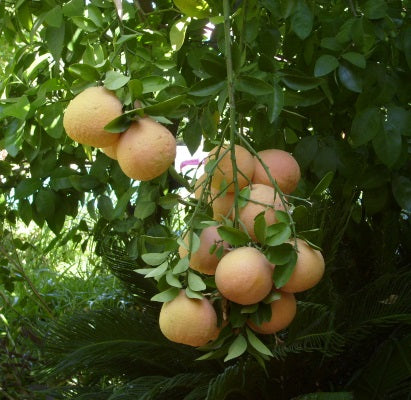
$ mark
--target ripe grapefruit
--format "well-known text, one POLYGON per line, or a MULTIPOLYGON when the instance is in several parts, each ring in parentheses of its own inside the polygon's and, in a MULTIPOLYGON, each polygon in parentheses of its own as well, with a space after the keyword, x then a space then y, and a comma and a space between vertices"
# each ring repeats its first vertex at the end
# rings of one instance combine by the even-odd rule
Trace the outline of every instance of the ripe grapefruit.
POLYGON ((239 209, 239 218, 243 225, 246 229, 251 238, 257 242, 257 238, 254 232, 254 220, 256 216, 262 212, 265 212, 264 216, 267 226, 276 223, 275 210, 284 210, 284 207, 280 200, 278 195, 276 195, 273 187, 262 184, 253 184, 251 187, 249 200, 245 206, 239 209))
MULTIPOLYGON (((285 151, 277 149, 269 149, 258 152, 258 155, 267 166, 271 175, 276 181, 279 187, 283 193, 288 194, 292 193, 296 188, 301 176, 300 168, 294 157, 289 153, 285 151)), ((255 169, 253 178, 253 182, 273 186, 267 174, 259 160, 255 157, 255 169)))
POLYGON ((230 217, 234 204, 235 194, 231 192, 226 192, 218 196, 216 191, 212 191, 211 196, 212 194, 212 201, 213 219, 217 221, 222 221, 224 217, 230 217))
POLYGON ((298 293, 309 289, 315 286, 321 279, 324 273, 325 267, 324 259, 321 252, 309 246, 304 240, 297 238, 297 246, 298 250, 297 261, 293 272, 289 280, 281 289, 281 291, 292 293, 298 293))
POLYGON ((194 299, 187 297, 185 291, 181 290, 178 296, 169 302, 164 303, 161 309, 159 317, 159 326, 161 331, 165 337, 174 342, 197 347, 205 345, 210 341, 216 339, 219 333, 217 325, 217 315, 212 305, 208 299, 194 299))
POLYGON ((101 148, 102 152, 108 156, 110 158, 114 160, 117 160, 117 151, 118 139, 116 142, 109 146, 103 147, 101 148))
POLYGON ((65 111, 63 119, 63 125, 68 136, 78 143, 96 147, 104 147, 112 145, 118 140, 119 134, 110 133, 104 130, 104 126, 108 124, 113 119, 122 115, 122 104, 114 93, 101 86, 96 87, 91 87, 84 90, 71 100, 65 111))
POLYGON ((117 148, 117 157, 120 167, 127 176, 135 180, 146 181, 153 179, 165 172, 174 161, 176 154, 176 140, 169 130, 159 123, 148 117, 146 117, 132 123, 127 131, 122 134, 119 140, 117 148))
POLYGON ((257 303, 266 297, 271 290, 273 285, 272 276, 272 269, 266 257, 258 249, 251 247, 241 247, 233 250, 225 255, 218 264, 215 274, 215 280, 217 288, 223 296, 229 300, 242 305, 247 305, 257 303))
POLYGON ((296 314, 297 307, 295 298, 293 294, 280 292, 281 294, 281 298, 272 302, 271 307, 272 315, 271 320, 263 323, 259 326, 249 320, 247 323, 250 327, 252 329, 258 333, 265 334, 273 334, 287 327, 291 323, 294 318, 296 314))
MULTIPOLYGON (((216 251, 210 254, 210 247, 214 245, 221 246, 226 250, 230 244, 222 240, 217 230, 217 226, 210 226, 205 228, 204 228, 199 237, 200 241, 200 246, 198 250, 191 254, 190 265, 191 268, 202 273, 214 276, 217 265, 220 260, 217 255, 216 251)), ((183 246, 179 246, 179 254, 181 258, 185 257, 188 253, 188 250, 183 246)), ((183 240, 188 244, 188 237, 183 240)))
MULTIPOLYGON (((219 150, 218 146, 211 150, 207 158, 207 163, 220 159, 217 166, 214 170, 211 183, 212 187, 219 191, 227 189, 228 192, 235 192, 235 187, 233 181, 233 176, 234 178, 231 156, 231 152, 227 151, 228 146, 224 145, 219 150)), ((237 178, 239 189, 243 188, 250 183, 253 175, 255 166, 253 157, 249 151, 240 145, 235 145, 235 154, 237 169, 237 178)))

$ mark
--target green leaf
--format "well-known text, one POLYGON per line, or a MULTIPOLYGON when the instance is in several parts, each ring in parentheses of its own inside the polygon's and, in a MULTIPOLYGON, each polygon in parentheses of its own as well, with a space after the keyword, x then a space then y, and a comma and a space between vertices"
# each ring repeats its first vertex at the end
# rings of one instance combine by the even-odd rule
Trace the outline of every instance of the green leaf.
POLYGON ((146 114, 155 116, 159 116, 166 115, 178 108, 184 101, 186 97, 186 95, 179 95, 153 105, 151 105, 143 108, 143 112, 146 114))
POLYGON ((354 396, 353 393, 349 392, 314 392, 316 393, 312 393, 303 395, 296 397, 294 397, 290 400, 354 400, 354 396))
POLYGON ((407 26, 409 27, 405 28, 403 36, 403 40, 404 54, 409 68, 411 69, 411 26, 407 26))
POLYGON ((213 78, 209 78, 201 81, 192 86, 189 92, 190 95, 194 96, 205 97, 217 94, 222 88, 226 86, 226 81, 220 81, 213 78))
POLYGON ((51 217, 55 213, 56 209, 56 203, 57 197, 54 191, 47 189, 40 189, 35 197, 34 202, 36 210, 42 217, 47 218, 51 217))
POLYGON ((122 195, 119 199, 114 210, 113 217, 114 219, 122 217, 132 196, 135 192, 138 189, 135 187, 130 187, 126 192, 122 194, 122 195))
POLYGON ((240 76, 234 83, 235 90, 247 93, 252 95, 257 96, 272 94, 274 90, 273 86, 260 79, 250 76, 240 76))
MULTIPOLYGON (((166 273, 168 266, 168 262, 166 261, 164 262, 145 275, 145 278, 156 278, 160 277, 166 273)), ((144 256, 147 254, 143 254, 142 257, 144 261, 144 256)), ((170 286, 175 286, 173 285, 172 285, 170 286)))
POLYGON ((354 52, 347 52, 342 55, 342 59, 343 58, 352 64, 358 67, 363 69, 366 68, 366 60, 363 54, 358 53, 354 52))
POLYGON ((392 191, 395 199, 400 207, 405 210, 411 212, 411 181, 408 177, 402 176, 395 176, 392 181, 392 191))
POLYGON ((56 27, 58 28, 63 22, 63 12, 61 6, 57 5, 45 14, 44 20, 49 26, 56 27))
POLYGON ((164 302, 168 302, 172 300, 177 297, 180 291, 178 288, 173 287, 157 294, 150 299, 151 301, 164 302))
POLYGON ((200 276, 190 271, 188 273, 188 287, 195 292, 204 290, 206 289, 206 285, 200 276))
POLYGON ((311 193, 309 197, 321 196, 324 191, 329 187, 334 177, 334 172, 330 171, 329 172, 324 175, 324 176, 316 186, 311 193))
POLYGON ((84 1, 82 0, 71 0, 68 2, 63 4, 63 14, 68 17, 78 16, 82 16, 85 5, 84 1))
POLYGON ((31 178, 27 178, 23 180, 22 180, 17 186, 15 190, 15 199, 22 199, 27 197, 31 195, 38 190, 41 186, 41 182, 39 179, 31 178))
POLYGON ((282 81, 290 88, 297 91, 306 91, 311 90, 319 86, 322 81, 321 79, 313 77, 298 75, 285 74, 282 78, 282 81))
POLYGON ((300 0, 297 4, 296 10, 291 18, 291 29, 301 40, 305 40, 310 34, 313 28, 314 16, 312 13, 305 0, 300 0))
POLYGON ((26 117, 30 109, 30 104, 28 99, 27 96, 23 96, 19 98, 18 98, 16 102, 6 106, 2 109, 0 107, 0 118, 7 116, 11 116, 16 118, 18 119, 25 120, 26 117))
POLYGON ((156 266, 161 264, 166 261, 171 252, 167 251, 166 252, 156 253, 148 253, 142 254, 141 258, 142 258, 145 263, 151 266, 156 266))
POLYGON ((289 224, 290 222, 290 218, 288 213, 284 211, 280 210, 275 210, 275 215, 277 222, 286 223, 284 224, 289 224))
POLYGON ((265 217, 265 212, 261 212, 255 217, 254 222, 254 232, 258 241, 262 244, 265 244, 265 240, 267 231, 267 227, 265 217))
POLYGON ((202 294, 192 290, 190 288, 186 288, 185 290, 187 297, 195 299, 203 299, 203 298, 202 294))
POLYGON ((379 158, 386 166, 391 167, 393 166, 400 156, 402 151, 402 137, 400 132, 396 129, 390 129, 390 126, 384 120, 384 129, 378 131, 372 142, 374 150, 379 158))
POLYGON ((239 208, 241 208, 245 207, 249 200, 250 195, 251 191, 249 186, 245 186, 239 193, 239 195, 238 204, 239 208))
POLYGON ((189 262, 188 257, 184 257, 178 261, 176 265, 173 269, 173 274, 179 274, 185 272, 189 267, 189 262))
POLYGON ((116 90, 121 88, 126 85, 129 81, 130 77, 126 76, 121 73, 117 71, 109 71, 106 73, 106 77, 104 81, 104 85, 107 89, 112 90, 116 90))
POLYGON ((272 357, 273 355, 272 353, 264 343, 259 339, 257 337, 249 328, 246 328, 246 330, 248 341, 254 349, 258 351, 259 353, 272 357))
POLYGON ((222 239, 226 241, 230 244, 234 246, 242 246, 246 244, 251 240, 247 234, 235 228, 227 226, 222 226, 218 228, 217 229, 219 234, 222 239))
POLYGON ((336 69, 339 65, 338 59, 335 57, 331 55, 321 55, 317 60, 315 64, 314 71, 314 76, 316 77, 320 77, 328 74, 336 69))
POLYGON ((263 299, 263 303, 269 305, 267 304, 271 304, 274 301, 281 299, 281 292, 277 291, 273 291, 263 299))
POLYGON ((27 199, 24 198, 19 201, 18 208, 18 212, 19 216, 27 227, 30 223, 32 219, 32 207, 30 203, 27 199))
POLYGON ((288 240, 291 235, 291 229, 289 225, 284 223, 277 223, 267 227, 267 230, 265 243, 270 246, 277 246, 284 243, 284 242, 288 240))
POLYGON ((259 303, 255 303, 257 304, 254 304, 242 307, 241 310, 241 314, 249 314, 253 313, 257 311, 259 307, 259 303))
POLYGON ((170 271, 168 271, 166 275, 166 281, 170 286, 178 288, 182 288, 182 285, 178 278, 170 271))
POLYGON ((279 289, 287 283, 292 274, 294 270, 295 265, 297 261, 297 252, 292 252, 289 260, 286 264, 282 265, 276 265, 274 269, 273 279, 275 284, 275 288, 279 289))
POLYGON ((105 195, 101 195, 98 199, 97 206, 99 211, 103 218, 108 219, 106 220, 111 221, 113 218, 114 210, 112 202, 110 198, 111 197, 109 197, 105 195))
POLYGON ((240 334, 237 337, 230 346, 228 350, 228 353, 224 360, 224 362, 226 362, 233 359, 238 357, 245 353, 245 352, 247 348, 247 341, 244 337, 244 336, 240 334))
POLYGON ((146 200, 138 200, 134 211, 134 216, 140 219, 144 219, 150 216, 155 212, 156 208, 156 204, 154 201, 146 200))
POLYGON ((71 64, 68 69, 69 72, 73 75, 82 79, 83 80, 87 81, 92 82, 98 81, 100 78, 100 74, 95 67, 91 66, 92 65, 84 64, 77 63, 75 64, 71 64))
POLYGON ((264 253, 269 262, 276 265, 281 265, 286 264, 291 260, 292 256, 292 254, 296 252, 295 251, 292 245, 288 243, 284 243, 278 246, 268 248, 264 253))
POLYGON ((204 0, 173 0, 175 5, 181 12, 189 17, 202 18, 206 18, 210 15, 209 4, 204 0))
POLYGON ((369 0, 365 3, 364 8, 364 14, 367 18, 372 20, 384 18, 387 14, 388 6, 385 0, 369 0))
POLYGON ((202 137, 202 130, 197 117, 189 122, 185 127, 183 131, 183 140, 191 154, 193 155, 199 147, 201 143, 202 137))
POLYGON ((387 114, 384 120, 384 129, 388 135, 395 134, 399 134, 405 136, 411 136, 411 111, 406 110, 403 108, 396 106, 388 106, 387 109, 387 114))
POLYGON ((50 53, 53 57, 56 62, 61 58, 62 50, 63 52, 65 33, 65 26, 66 25, 62 24, 58 27, 54 27, 50 26, 46 28, 45 41, 50 53))
POLYGON ((171 46, 173 51, 179 51, 182 46, 184 42, 189 21, 186 17, 176 21, 172 26, 170 30, 170 38, 171 46))
POLYGON ((323 48, 334 51, 339 52, 342 48, 341 44, 338 41, 335 37, 325 37, 321 39, 320 46, 323 48))
POLYGON ((166 79, 160 76, 150 76, 146 77, 140 78, 143 85, 143 89, 142 93, 144 94, 148 93, 157 92, 170 86, 170 82, 166 79))
POLYGON ((350 136, 354 147, 357 147, 367 143, 371 140, 376 136, 383 133, 383 127, 382 116, 379 109, 376 107, 370 107, 363 110, 356 114, 352 123, 350 136))
POLYGON ((131 124, 132 120, 130 118, 128 114, 125 113, 117 117, 111 121, 105 126, 104 125, 104 130, 105 130, 112 133, 121 133, 127 130, 131 124))
POLYGON ((284 93, 282 89, 278 84, 274 84, 274 90, 272 94, 267 96, 267 105, 268 119, 270 123, 273 123, 279 116, 283 108, 284 104, 284 93))
POLYGON ((347 89, 356 93, 360 93, 362 92, 362 88, 363 82, 361 77, 358 73, 347 66, 341 64, 338 69, 338 75, 341 82, 347 89))

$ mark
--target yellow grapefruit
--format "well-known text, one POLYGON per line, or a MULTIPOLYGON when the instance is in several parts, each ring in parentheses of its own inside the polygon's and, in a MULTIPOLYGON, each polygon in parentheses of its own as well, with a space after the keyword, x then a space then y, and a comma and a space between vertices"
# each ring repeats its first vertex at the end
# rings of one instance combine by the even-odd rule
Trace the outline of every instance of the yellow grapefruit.
POLYGON ((296 314, 297 307, 295 298, 293 294, 280 292, 281 294, 281 298, 272 302, 271 307, 272 316, 270 321, 265 322, 258 326, 250 320, 246 322, 252 329, 258 333, 265 334, 273 334, 287 327, 291 323, 294 318, 296 314))
POLYGON ((71 100, 64 114, 63 121, 63 125, 66 131, 67 135, 75 141, 82 144, 97 147, 104 147, 112 145, 118 140, 119 134, 114 134, 104 130, 104 126, 108 124, 113 119, 122 115, 122 104, 114 93, 100 86, 87 88, 71 100))
MULTIPOLYGON (((258 154, 261 159, 267 166, 271 175, 276 181, 279 187, 283 193, 288 194, 292 193, 296 188, 301 176, 300 168, 294 157, 289 153, 285 151, 277 149, 269 149, 258 152, 258 154)), ((253 182, 273 186, 263 166, 257 158, 255 158, 255 169, 253 178, 253 182)))
POLYGON ((223 296, 229 300, 242 305, 247 305, 256 303, 262 300, 268 295, 271 290, 273 285, 272 276, 272 269, 266 257, 258 249, 251 247, 241 247, 233 250, 226 254, 219 262, 215 274, 215 280, 217 288, 223 296))
POLYGON ((174 161, 176 154, 176 140, 169 130, 159 123, 148 117, 146 117, 132 123, 128 130, 122 134, 118 142, 117 149, 117 158, 121 169, 127 176, 135 180, 146 181, 156 178, 166 171, 174 161))
POLYGON ((289 280, 281 289, 281 291, 292 293, 302 292, 315 286, 321 279, 325 270, 325 263, 321 252, 309 246, 304 240, 297 238, 297 246, 298 250, 297 261, 293 272, 289 280))
POLYGON ((171 341, 196 347, 205 345, 210 341, 216 339, 219 333, 219 329, 217 326, 217 315, 212 305, 208 299, 194 299, 187 297, 185 291, 181 290, 178 296, 169 302, 164 303, 161 309, 159 317, 159 327, 164 336, 171 341))
POLYGON ((262 212, 264 212, 264 216, 267 226, 276 223, 275 210, 284 210, 284 207, 280 200, 278 195, 275 194, 275 190, 270 186, 259 184, 253 184, 251 187, 249 199, 246 205, 239 210, 239 218, 241 222, 240 226, 245 228, 250 236, 254 241, 258 241, 254 232, 254 220, 256 216, 262 212))
MULTIPOLYGON (((200 241, 200 246, 198 250, 191 254, 190 263, 191 268, 202 273, 210 275, 214 275, 219 259, 215 251, 210 255, 210 249, 212 245, 222 246, 225 250, 229 247, 228 243, 222 240, 217 230, 217 226, 210 226, 205 228, 204 228, 199 237, 200 241)), ((185 257, 188 253, 188 250, 183 246, 179 246, 179 254, 181 258, 185 257)), ((188 237, 183 240, 188 244, 188 237)))
MULTIPOLYGON (((233 183, 233 176, 234 178, 231 156, 231 151, 226 150, 230 147, 225 145, 220 148, 216 146, 209 154, 207 163, 217 160, 219 160, 217 165, 213 172, 211 184, 213 188, 219 191, 227 189, 228 192, 235 192, 235 187, 233 183)), ((253 175, 255 166, 253 157, 249 151, 240 145, 235 145, 235 154, 237 169, 237 177, 238 185, 240 189, 244 187, 250 183, 253 175)))

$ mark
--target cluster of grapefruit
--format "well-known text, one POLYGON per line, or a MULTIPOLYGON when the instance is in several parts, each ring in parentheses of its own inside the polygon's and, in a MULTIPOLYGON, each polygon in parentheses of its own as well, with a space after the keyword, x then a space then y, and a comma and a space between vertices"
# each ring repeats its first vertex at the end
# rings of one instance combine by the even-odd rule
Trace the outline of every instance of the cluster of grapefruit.
MULTIPOLYGON (((251 239, 249 245, 233 248, 220 237, 217 226, 210 226, 203 229, 199 237, 200 243, 199 249, 190 254, 190 268, 204 274, 214 275, 216 287, 220 295, 230 302, 246 306, 258 303, 275 293, 275 300, 271 302, 271 319, 258 325, 248 319, 247 324, 252 330, 262 334, 273 334, 287 327, 295 317, 297 307, 294 293, 305 291, 317 284, 324 273, 324 260, 321 252, 309 246, 304 240, 297 238, 289 242, 297 245, 297 261, 292 274, 287 283, 278 290, 273 281, 274 264, 270 263, 261 250, 254 229, 254 218, 263 212, 267 227, 276 223, 275 210, 284 210, 285 207, 278 194, 278 189, 285 195, 292 193, 296 188, 300 178, 300 169, 297 162, 290 153, 276 149, 263 150, 254 157, 246 148, 236 144, 234 152, 237 170, 233 172, 232 155, 228 147, 217 147, 210 152, 207 163, 213 163, 211 168, 206 168, 209 172, 198 179, 194 195, 197 199, 206 197, 213 210, 213 218, 220 223, 227 218, 234 219, 235 185, 240 190, 246 186, 250 188, 248 201, 239 210, 238 220, 240 228, 246 231, 251 239), (223 257, 217 257, 215 249, 219 247, 223 251, 217 252, 223 257)), ((206 297, 201 300, 189 298, 182 289, 177 298, 164 304, 160 313, 160 329, 169 340, 193 346, 202 346, 217 338, 220 330, 217 326, 217 315, 210 301, 206 297)), ((184 238, 185 246, 180 246, 179 252, 180 258, 187 257, 188 239, 184 238)))
POLYGON ((73 98, 66 109, 63 120, 63 124, 68 136, 78 143, 99 148, 108 156, 118 161, 120 167, 125 174, 132 179, 143 181, 154 179, 164 173, 175 160, 176 152, 176 140, 170 131, 162 125, 149 117, 142 118, 137 121, 133 121, 127 130, 121 133, 111 133, 103 129, 107 124, 123 114, 123 105, 114 93, 101 86, 86 89, 73 98))

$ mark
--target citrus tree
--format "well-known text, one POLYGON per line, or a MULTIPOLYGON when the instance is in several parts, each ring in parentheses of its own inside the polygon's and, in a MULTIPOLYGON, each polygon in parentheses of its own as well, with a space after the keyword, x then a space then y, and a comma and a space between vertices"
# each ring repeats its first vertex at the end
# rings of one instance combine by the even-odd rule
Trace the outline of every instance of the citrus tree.
POLYGON ((67 398, 176 398, 180 399, 269 398, 274 390, 280 398, 353 398, 401 398, 410 390, 409 351, 409 261, 411 192, 409 142, 411 131, 410 101, 411 33, 409 1, 380 0, 342 1, 286 0, 130 1, 83 0, 34 2, 22 0, 1 4, 1 31, 8 43, 14 43, 0 88, 1 160, 1 211, 4 221, 45 224, 55 233, 54 247, 73 241, 85 248, 91 237, 98 243, 95 249, 105 266, 121 279, 133 295, 137 306, 125 311, 110 309, 76 315, 50 326, 45 339, 48 368, 42 371, 45 381, 75 379, 63 392, 67 398), (173 165, 176 145, 187 146, 191 154, 201 147, 208 155, 204 161, 204 176, 178 173, 173 165), (65 222, 76 217, 84 207, 89 215, 67 229, 65 222), (169 139, 152 142, 159 132, 169 139))

